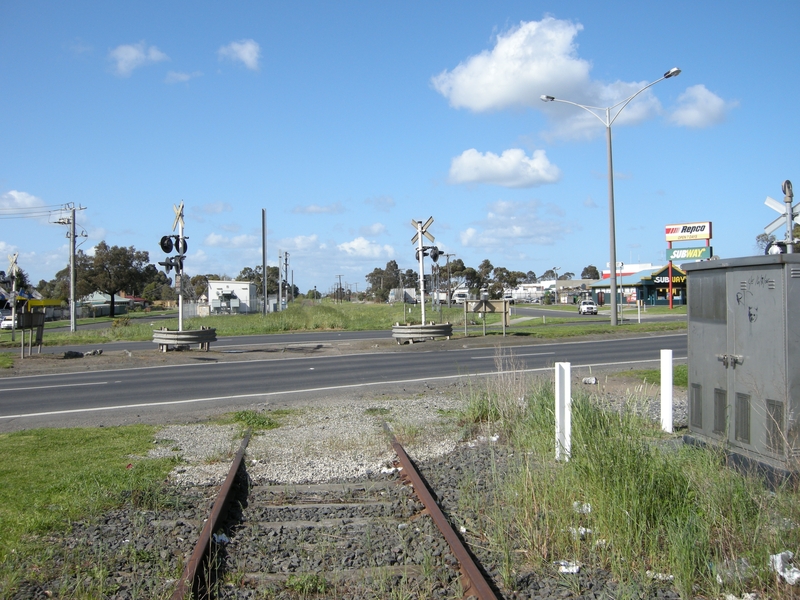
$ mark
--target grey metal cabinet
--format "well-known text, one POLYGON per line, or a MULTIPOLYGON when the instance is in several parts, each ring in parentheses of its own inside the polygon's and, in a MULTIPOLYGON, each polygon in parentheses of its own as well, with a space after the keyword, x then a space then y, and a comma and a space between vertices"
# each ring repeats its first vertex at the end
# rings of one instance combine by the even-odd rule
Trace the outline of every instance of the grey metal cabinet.
POLYGON ((798 430, 800 395, 800 254, 783 254, 691 263, 681 266, 687 273, 688 317, 689 424, 690 434, 707 443, 719 445, 729 451, 778 469, 797 470, 800 445, 798 430))

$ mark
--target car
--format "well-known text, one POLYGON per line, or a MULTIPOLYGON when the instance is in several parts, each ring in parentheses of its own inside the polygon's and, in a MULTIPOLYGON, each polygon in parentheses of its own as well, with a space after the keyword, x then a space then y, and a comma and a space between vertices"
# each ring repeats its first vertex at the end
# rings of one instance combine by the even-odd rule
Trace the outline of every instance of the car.
POLYGON ((0 329, 13 329, 15 321, 13 315, 7 315, 2 317, 2 319, 0 322, 0 329))
POLYGON ((598 315, 598 308, 596 303, 592 300, 582 300, 578 308, 579 314, 583 315, 587 314, 591 314, 598 315))

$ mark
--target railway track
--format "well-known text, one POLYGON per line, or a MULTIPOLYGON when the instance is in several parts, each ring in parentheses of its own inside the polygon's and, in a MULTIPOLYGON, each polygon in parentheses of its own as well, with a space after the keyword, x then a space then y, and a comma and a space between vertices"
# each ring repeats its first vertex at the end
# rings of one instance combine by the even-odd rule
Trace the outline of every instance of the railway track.
POLYGON ((436 503, 432 493, 400 443, 391 439, 398 461, 381 476, 345 483, 294 485, 251 485, 242 463, 249 436, 244 439, 171 599, 175 600, 194 599, 283 598, 470 598, 493 600, 498 597, 436 503))

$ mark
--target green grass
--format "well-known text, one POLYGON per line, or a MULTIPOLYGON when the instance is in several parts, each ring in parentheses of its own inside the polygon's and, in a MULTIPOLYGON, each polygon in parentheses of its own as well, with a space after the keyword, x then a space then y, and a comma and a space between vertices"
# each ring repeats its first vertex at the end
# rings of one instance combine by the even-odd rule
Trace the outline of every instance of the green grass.
POLYGON ((51 531, 65 531, 71 522, 128 502, 134 502, 145 508, 155 508, 163 498, 160 493, 161 483, 175 463, 175 459, 156 459, 134 458, 145 456, 153 446, 155 428, 138 424, 134 426, 87 429, 38 429, 0 435, 0 532, 0 590, 5 589, 19 576, 19 565, 39 564, 42 547, 36 537, 51 531))
MULTIPOLYGON (((634 410, 605 412, 587 396, 573 395, 572 452, 569 462, 554 461, 554 394, 552 380, 526 380, 509 372, 503 381, 494 378, 467 390, 469 404, 462 416, 463 422, 501 434, 511 444, 514 458, 508 471, 491 474, 498 494, 492 505, 464 494, 462 501, 481 516, 480 533, 507 583, 512 585, 516 573, 550 569, 554 560, 570 560, 611 571, 622 588, 644 590, 655 584, 646 571, 674 575, 674 587, 684 598, 711 597, 755 591, 773 599, 793 597, 768 569, 768 555, 787 549, 796 549, 800 543, 800 528, 776 525, 800 522, 800 492, 790 483, 770 494, 759 479, 727 469, 722 449, 688 447, 634 410), (749 577, 742 573, 728 575, 729 567, 744 560, 752 567, 749 577), (590 513, 576 513, 574 503, 591 505, 590 513), (580 526, 592 530, 584 539, 572 533, 580 526), (716 574, 726 574, 720 584, 716 574)), ((513 357, 500 357, 499 361, 513 361, 513 357)))
POLYGON ((13 367, 14 363, 14 357, 11 353, 7 353, 3 352, 5 353, 0 353, 0 368, 8 369, 13 367))
MULTIPOLYGON (((319 303, 295 302, 285 311, 270 314, 224 315, 184 320, 184 330, 214 327, 218 336, 235 336, 304 331, 348 330, 352 331, 389 330, 395 323, 408 324, 421 322, 421 305, 341 303, 323 302, 319 303)), ((686 322, 647 322, 640 324, 625 322, 616 329, 605 323, 593 323, 578 315, 571 306, 560 306, 566 317, 548 317, 545 323, 538 319, 523 322, 506 329, 508 334, 521 335, 544 339, 555 339, 594 334, 685 330, 686 322)), ((45 331, 44 345, 82 344, 86 345, 117 341, 152 341, 153 330, 159 328, 178 329, 178 318, 154 321, 149 313, 132 313, 115 319, 112 326, 100 329, 80 329, 80 322, 76 332, 62 331, 45 331)), ((436 308, 426 305, 426 321, 452 322, 455 336, 463 335, 464 315, 462 306, 436 308)), ((483 319, 479 314, 469 313, 467 317, 468 335, 483 335, 483 319)), ((500 315, 488 313, 486 317, 487 334, 495 334, 501 330, 500 315)), ((0 347, 13 347, 9 332, 0 335, 0 347)), ((90 322, 111 321, 107 318, 99 318, 90 322)))
POLYGON ((254 431, 260 431, 274 429, 280 426, 278 421, 271 415, 267 413, 259 412, 252 410, 239 411, 233 414, 233 421, 241 424, 246 428, 252 429, 254 431))
MULTIPOLYGON (((642 370, 634 370, 621 372, 617 375, 627 378, 639 380, 647 384, 660 385, 661 379, 661 373, 660 369, 644 369, 642 370)), ((673 386, 679 387, 688 388, 688 365, 675 365, 673 368, 673 386)))

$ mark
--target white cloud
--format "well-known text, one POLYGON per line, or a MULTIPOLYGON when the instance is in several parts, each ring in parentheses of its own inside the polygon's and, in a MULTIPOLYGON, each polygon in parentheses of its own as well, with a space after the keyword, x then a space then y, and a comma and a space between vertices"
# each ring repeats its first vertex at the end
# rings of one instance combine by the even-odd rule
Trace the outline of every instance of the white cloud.
POLYGON ((297 214, 340 214, 346 211, 341 203, 337 202, 337 203, 326 205, 320 205, 314 204, 306 206, 297 206, 292 209, 292 213, 297 214))
POLYGON ((677 125, 695 128, 702 128, 717 124, 725 120, 727 113, 733 108, 737 106, 738 102, 726 102, 721 98, 707 89, 704 85, 695 85, 688 88, 678 99, 678 107, 670 114, 670 121, 677 125))
POLYGON ((359 237, 349 242, 344 243, 337 245, 338 249, 346 253, 351 256, 355 256, 365 258, 374 258, 387 257, 391 258, 394 254, 394 250, 391 246, 387 245, 382 246, 368 240, 363 237, 359 237))
POLYGON ((500 156, 490 152, 483 154, 474 149, 468 149, 452 160, 449 175, 450 182, 458 184, 465 183, 488 183, 510 188, 527 188, 555 182, 560 179, 561 173, 558 167, 551 164, 543 150, 536 150, 530 158, 520 149, 505 150, 500 156))
POLYGON ((562 240, 571 233, 571 228, 561 220, 544 218, 539 215, 543 207, 547 213, 550 207, 535 201, 525 202, 496 201, 489 206, 486 218, 463 231, 459 235, 462 246, 487 249, 499 248, 504 249, 519 248, 521 244, 542 245, 551 245, 562 240))
POLYGON ((23 192, 15 190, 11 190, 0 195, 0 218, 4 219, 15 218, 35 219, 42 223, 46 223, 55 222, 60 216, 69 216, 68 214, 62 215, 61 211, 62 205, 54 206, 47 206, 43 200, 33 195, 23 192))
POLYGON ((38 209, 45 206, 44 201, 37 197, 27 193, 15 190, 11 190, 0 195, 0 210, 3 215, 29 212, 34 209, 38 209))
POLYGON ((115 68, 116 72, 119 76, 126 77, 130 75, 133 70, 139 67, 158 62, 168 60, 168 56, 162 52, 155 46, 151 46, 147 47, 144 41, 137 44, 120 45, 109 52, 109 59, 115 63, 115 68))
POLYGON ((220 59, 228 59, 235 62, 240 61, 249 69, 255 71, 259 69, 260 47, 258 43, 251 39, 247 39, 236 42, 232 42, 226 46, 222 46, 218 51, 218 55, 220 59))
POLYGON ((582 25, 547 17, 541 21, 521 22, 519 26, 497 36, 495 47, 471 57, 450 71, 445 71, 431 79, 433 87, 450 101, 451 106, 479 111, 495 110, 516 106, 538 106, 540 94, 551 94, 588 80, 590 65, 587 61, 578 58, 574 38, 583 29, 582 25))
POLYGON ((201 205, 200 209, 202 213, 209 214, 219 214, 225 212, 230 212, 234 209, 230 203, 219 201, 220 202, 206 203, 201 205))
POLYGON ((192 79, 199 77, 203 75, 203 73, 198 71, 191 73, 178 72, 174 71, 169 71, 165 78, 165 82, 169 84, 176 83, 180 83, 187 82, 192 79))
POLYGON ((260 245, 260 238, 252 235, 243 234, 238 236, 228 237, 215 233, 211 233, 204 239, 203 244, 207 246, 223 248, 248 248, 260 245))
MULTIPOLYGON (((604 134, 605 113, 602 109, 593 114, 581 108, 560 102, 542 102, 539 97, 546 95, 589 107, 612 107, 625 100, 659 77, 662 73, 654 72, 650 80, 601 82, 590 78, 592 64, 578 55, 576 39, 584 27, 579 23, 547 17, 539 21, 523 22, 497 36, 493 47, 468 58, 451 70, 446 70, 431 79, 433 88, 448 99, 451 106, 477 112, 526 107, 542 110, 551 120, 552 128, 545 138, 588 138, 604 134)), ((697 127, 706 126, 720 121, 735 103, 726 103, 700 86, 693 86, 682 98, 683 103, 670 118, 676 124, 697 127)), ((663 114, 662 106, 652 89, 646 89, 620 112, 614 124, 633 124, 663 114)))
POLYGON ((395 206, 395 202, 392 197, 387 195, 380 196, 366 199, 365 203, 373 206, 377 210, 384 212, 388 212, 395 206))
POLYGON ((303 235, 296 236, 288 240, 289 242, 288 247, 300 251, 313 250, 318 244, 318 236, 315 234, 309 236, 303 235))
POLYGON ((380 235, 386 232, 386 227, 381 223, 376 223, 366 226, 362 226, 359 230, 362 235, 369 236, 375 236, 380 235))

